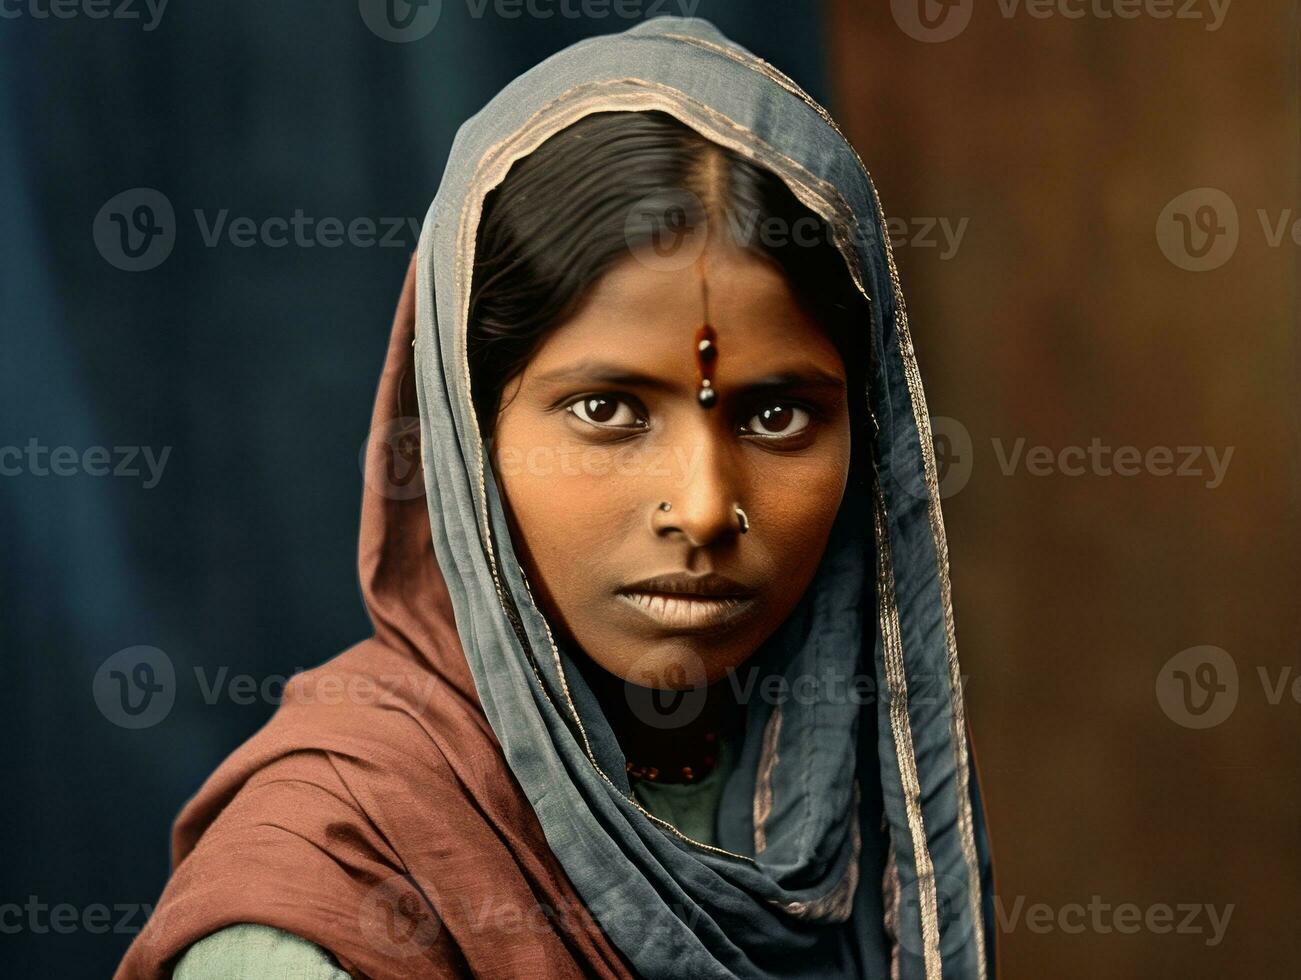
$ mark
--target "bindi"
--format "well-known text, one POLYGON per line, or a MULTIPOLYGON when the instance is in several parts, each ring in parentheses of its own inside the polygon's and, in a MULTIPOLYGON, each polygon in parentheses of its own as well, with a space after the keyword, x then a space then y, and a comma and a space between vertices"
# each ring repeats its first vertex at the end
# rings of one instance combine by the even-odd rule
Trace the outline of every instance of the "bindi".
POLYGON ((695 333, 695 351, 699 377, 698 402, 703 409, 710 409, 716 402, 717 396, 714 384, 714 375, 718 357, 717 339, 716 334, 709 321, 707 282, 702 274, 702 293, 704 300, 704 323, 695 333))

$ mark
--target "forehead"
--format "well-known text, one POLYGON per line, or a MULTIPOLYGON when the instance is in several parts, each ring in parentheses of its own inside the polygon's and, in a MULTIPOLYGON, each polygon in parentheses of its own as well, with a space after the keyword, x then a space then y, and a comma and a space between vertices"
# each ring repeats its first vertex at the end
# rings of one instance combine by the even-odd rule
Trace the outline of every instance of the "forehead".
POLYGON ((635 256, 624 259, 594 284, 576 315, 555 329, 536 351, 530 369, 554 368, 566 362, 589 359, 595 356, 659 373, 696 375, 695 336, 706 315, 702 278, 707 286, 709 321, 716 331, 719 354, 716 376, 760 374, 795 357, 832 373, 844 374, 839 353, 821 326, 802 305, 783 272, 773 263, 741 248, 710 248, 694 262, 674 267, 635 256))

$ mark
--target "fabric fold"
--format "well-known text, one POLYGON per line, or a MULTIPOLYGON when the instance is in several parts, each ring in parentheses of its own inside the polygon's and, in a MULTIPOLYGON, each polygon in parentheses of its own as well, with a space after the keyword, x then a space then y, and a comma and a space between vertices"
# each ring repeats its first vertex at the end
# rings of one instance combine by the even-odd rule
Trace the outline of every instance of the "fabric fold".
POLYGON ((273 720, 217 770, 181 814, 174 832, 174 872, 155 915, 123 961, 118 978, 161 976, 188 944, 233 921, 271 924, 322 945, 354 976, 451 975, 754 978, 984 978, 992 974, 987 840, 972 768, 953 628, 947 554, 926 405, 879 198, 863 165, 828 113, 786 76, 698 18, 660 17, 570 46, 517 78, 459 129, 398 305, 368 442, 358 570, 376 636, 291 682, 273 720), (694 840, 643 808, 629 788, 617 739, 570 652, 558 645, 518 562, 471 396, 466 321, 478 228, 486 195, 547 138, 592 112, 660 111, 777 176, 827 227, 865 301, 866 391, 851 393, 870 419, 828 548, 811 585, 786 623, 744 665, 759 689, 772 677, 785 697, 749 696, 734 765, 722 789, 715 844, 694 840))

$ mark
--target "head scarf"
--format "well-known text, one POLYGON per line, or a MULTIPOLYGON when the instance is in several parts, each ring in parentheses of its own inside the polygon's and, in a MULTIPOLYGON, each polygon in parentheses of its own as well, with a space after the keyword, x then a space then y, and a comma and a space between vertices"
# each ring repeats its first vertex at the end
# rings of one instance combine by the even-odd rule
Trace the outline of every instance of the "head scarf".
POLYGON ((365 479, 358 561, 362 591, 376 634, 320 666, 292 677, 272 720, 219 766, 180 813, 171 836, 173 873, 152 914, 119 966, 115 980, 164 980, 188 946, 226 925, 258 922, 294 933, 327 949, 352 976, 381 978, 466 976, 560 978, 633 976, 621 955, 589 919, 508 767, 482 711, 455 626, 445 577, 434 559, 419 458, 412 359, 417 264, 413 255, 397 308, 364 458, 365 479))
POLYGON ((287 928, 332 949, 348 969, 374 975, 399 974, 364 909, 384 900, 430 933, 422 961, 492 975, 638 975, 648 977, 984 977, 992 975, 988 852, 964 717, 934 452, 925 402, 879 199, 862 163, 828 114, 786 76, 697 18, 663 17, 570 46, 516 79, 459 130, 414 261, 414 346, 401 307, 375 415, 360 563, 376 638, 293 682, 296 696, 323 677, 391 676, 432 682, 419 691, 385 689, 373 706, 326 709, 289 697, 271 723, 215 774, 177 822, 174 874, 154 926, 139 936, 137 963, 156 964, 226 921, 256 921, 287 928), (630 790, 618 741, 573 657, 556 643, 518 563, 471 398, 466 336, 475 242, 485 197, 519 160, 559 130, 593 112, 659 110, 777 175, 828 227, 868 305, 866 410, 872 436, 854 447, 871 478, 848 489, 816 578, 789 619, 754 656, 753 663, 792 697, 748 699, 738 761, 722 792, 715 846, 693 841, 640 807, 630 790), (512 929, 479 909, 496 901, 537 927, 512 929), (308 868, 296 881, 268 877, 254 862, 308 868), (418 450, 420 468, 392 465, 418 450))

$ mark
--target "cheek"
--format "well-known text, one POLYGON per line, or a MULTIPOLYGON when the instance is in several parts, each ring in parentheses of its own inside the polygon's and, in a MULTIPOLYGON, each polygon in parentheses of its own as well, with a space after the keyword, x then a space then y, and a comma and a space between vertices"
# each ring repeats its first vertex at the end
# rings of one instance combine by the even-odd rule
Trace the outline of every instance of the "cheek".
POLYGON ((766 550, 773 565, 788 572, 798 569, 811 576, 819 561, 845 492, 849 458, 849 446, 846 438, 824 444, 824 450, 810 456, 790 458, 776 458, 757 467, 752 490, 755 516, 763 519, 761 531, 766 550))
POLYGON ((532 580, 562 609, 581 598, 601 576, 591 574, 608 552, 599 542, 622 539, 633 507, 624 482, 614 477, 611 454, 557 440, 554 432, 544 434, 549 438, 529 438, 529 433, 505 430, 494 453, 494 467, 513 518, 516 549, 532 580))

